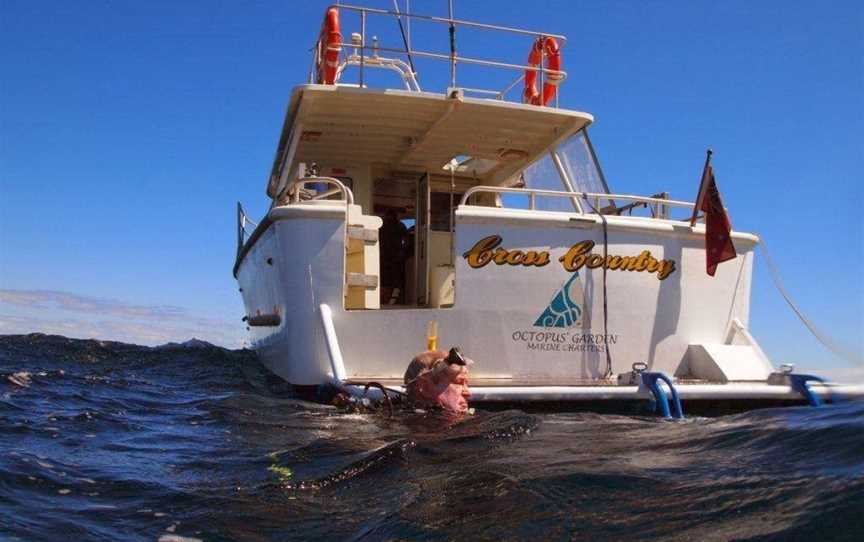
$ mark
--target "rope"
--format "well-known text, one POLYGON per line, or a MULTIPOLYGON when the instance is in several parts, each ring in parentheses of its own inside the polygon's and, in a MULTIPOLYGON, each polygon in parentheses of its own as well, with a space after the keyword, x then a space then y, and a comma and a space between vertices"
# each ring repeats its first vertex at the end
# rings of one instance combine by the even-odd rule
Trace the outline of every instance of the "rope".
POLYGON ((392 402, 389 396, 385 387, 381 384, 377 382, 367 382, 364 388, 363 395, 364 399, 365 398, 370 387, 374 387, 380 389, 384 396, 388 411, 388 417, 392 418, 394 410, 392 402))
POLYGON ((455 72, 456 66, 455 62, 456 56, 456 44, 455 35, 456 29, 453 20, 453 0, 450 0, 448 5, 449 7, 448 13, 449 21, 450 60, 451 62, 451 79, 450 83, 451 87, 456 87, 455 72))
POLYGON ((451 23, 449 27, 449 37, 450 51, 451 61, 456 55, 455 29, 455 26, 451 23))
POLYGON ((408 40, 402 21, 402 16, 398 4, 398 0, 393 0, 394 7, 397 17, 398 24, 406 51, 407 56, 411 70, 416 80, 418 78, 411 53, 411 49, 408 40))
POLYGON ((778 271, 769 253, 764 240, 760 237, 760 241, 759 245, 766 262, 770 274, 776 288, 789 306, 816 339, 831 352, 854 365, 864 366, 864 359, 843 347, 830 337, 821 332, 803 313, 793 301, 783 285, 778 271))
MULTIPOLYGON (((608 308, 607 285, 607 266, 603 264, 602 269, 603 306, 604 340, 606 360, 606 371, 603 378, 609 378, 613 375, 611 354, 608 339, 608 308)), ((608 262, 608 225, 605 216, 594 207, 590 202, 587 193, 583 192, 583 197, 588 205, 594 213, 598 214, 602 223, 604 247, 603 248, 603 254, 604 262, 608 262)))

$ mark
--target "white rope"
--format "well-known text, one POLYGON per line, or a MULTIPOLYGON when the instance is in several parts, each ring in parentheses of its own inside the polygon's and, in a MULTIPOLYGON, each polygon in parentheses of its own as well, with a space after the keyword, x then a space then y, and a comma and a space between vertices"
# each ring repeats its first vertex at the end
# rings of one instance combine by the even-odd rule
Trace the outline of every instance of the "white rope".
POLYGON ((793 311, 816 339, 831 352, 854 365, 864 366, 864 356, 849 350, 842 346, 833 339, 819 330, 802 312, 794 302, 782 284, 779 273, 768 251, 767 246, 760 235, 760 247, 764 256, 771 277, 777 289, 786 302, 793 311))

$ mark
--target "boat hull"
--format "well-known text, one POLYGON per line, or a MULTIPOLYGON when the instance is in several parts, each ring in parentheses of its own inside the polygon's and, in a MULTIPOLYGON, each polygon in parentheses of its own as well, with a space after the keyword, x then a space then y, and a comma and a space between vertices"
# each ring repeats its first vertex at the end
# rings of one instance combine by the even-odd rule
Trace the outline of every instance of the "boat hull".
POLYGON ((728 344, 733 322, 748 326, 754 236, 735 234, 738 258, 721 266, 714 278, 704 272, 704 239, 701 231, 668 221, 608 219, 605 244, 602 223, 579 214, 462 207, 457 214, 455 246, 455 304, 450 308, 344 309, 344 207, 282 207, 271 212, 271 222, 244 257, 237 274, 248 316, 275 313, 282 315, 280 326, 250 328, 252 343, 266 365, 278 375, 297 384, 315 384, 326 380, 331 371, 318 317, 318 304, 330 305, 340 345, 346 353, 347 376, 354 378, 397 378, 415 353, 424 349, 427 322, 437 320, 441 346, 460 345, 476 362, 471 372, 481 377, 520 381, 534 378, 595 379, 605 375, 608 349, 613 373, 629 371, 634 362, 645 362, 649 368, 673 374, 681 369, 691 344, 728 344))

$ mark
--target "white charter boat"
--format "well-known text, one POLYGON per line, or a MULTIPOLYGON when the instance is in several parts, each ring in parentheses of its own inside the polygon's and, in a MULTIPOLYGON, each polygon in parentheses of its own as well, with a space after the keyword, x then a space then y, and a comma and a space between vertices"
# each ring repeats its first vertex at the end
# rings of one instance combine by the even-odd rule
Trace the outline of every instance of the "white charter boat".
POLYGON ((743 232, 730 233, 737 257, 720 265, 713 277, 705 273, 705 226, 701 217, 691 225, 694 203, 676 200, 661 192, 648 197, 610 193, 589 137, 592 115, 557 107, 559 86, 567 76, 560 63, 566 37, 454 19, 436 17, 344 5, 327 9, 308 83, 293 88, 267 189, 272 206, 259 224, 251 223, 238 203, 238 251, 234 270, 242 295, 252 344, 266 368, 301 390, 332 384, 342 389, 360 389, 371 380, 401 391, 404 370, 414 354, 426 348, 429 325, 434 321, 441 346, 459 345, 475 362, 471 369, 472 403, 565 403, 597 409, 655 399, 665 408, 667 388, 690 408, 701 406, 729 410, 784 404, 817 404, 839 392, 861 395, 861 387, 836 388, 813 377, 775 368, 748 330, 752 268, 758 236, 743 232), (465 57, 456 53, 454 35, 474 31, 525 41, 529 64, 465 57), (457 84, 457 68, 468 65, 508 71, 517 79, 502 90, 467 88, 457 84), (449 31, 450 55, 412 48, 409 37, 411 20, 439 26, 443 37, 449 31), (449 67, 449 86, 438 92, 421 89, 414 64, 421 60, 449 67), (367 30, 375 20, 400 27, 404 48, 385 48, 367 30), (402 88, 372 88, 376 72, 396 72, 402 88), (343 41, 340 18, 358 24, 343 41), (247 223, 256 227, 247 238, 247 223))

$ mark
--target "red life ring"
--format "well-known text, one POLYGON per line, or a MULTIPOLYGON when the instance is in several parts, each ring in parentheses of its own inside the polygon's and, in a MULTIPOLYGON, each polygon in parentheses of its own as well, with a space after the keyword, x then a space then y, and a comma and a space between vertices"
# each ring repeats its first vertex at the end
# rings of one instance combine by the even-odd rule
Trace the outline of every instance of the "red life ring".
MULTIPOLYGON (((536 105, 547 105, 556 94, 558 86, 564 78, 563 74, 557 73, 551 73, 547 74, 543 88, 542 101, 536 83, 539 72, 534 70, 526 70, 524 79, 525 87, 523 96, 524 102, 536 105)), ((540 67, 545 51, 546 63, 545 69, 549 70, 560 71, 561 67, 561 54, 557 40, 551 37, 538 37, 532 48, 528 60, 529 66, 540 67)))
POLYGON ((326 12, 318 43, 318 84, 334 84, 336 80, 337 74, 339 55, 341 51, 342 37, 340 30, 338 9, 334 7, 330 7, 326 12))

